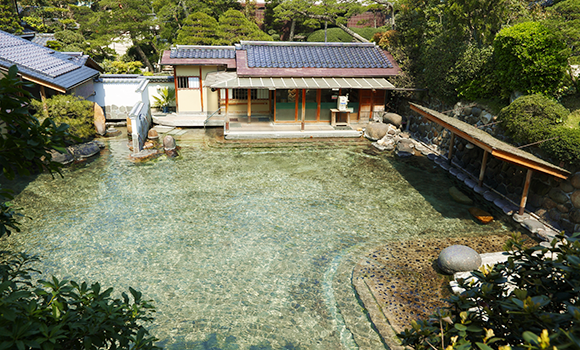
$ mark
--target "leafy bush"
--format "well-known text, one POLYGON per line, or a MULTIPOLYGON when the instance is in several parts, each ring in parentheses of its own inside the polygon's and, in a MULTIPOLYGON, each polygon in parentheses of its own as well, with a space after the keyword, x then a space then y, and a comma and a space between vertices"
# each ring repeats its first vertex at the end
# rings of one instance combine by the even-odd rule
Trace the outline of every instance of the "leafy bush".
MULTIPOLYGON (((91 139, 95 136, 94 117, 93 103, 82 98, 71 95, 54 95, 53 97, 46 99, 47 112, 49 117, 57 124, 68 124, 70 127, 68 131, 72 138, 68 137, 67 141, 71 142, 78 141, 73 138, 77 138, 82 141, 91 139)), ((32 100, 32 104, 36 111, 35 116, 40 120, 45 118, 42 101, 32 100)))
POLYGON ((563 87, 565 74, 568 67, 568 61, 569 53, 563 40, 539 22, 525 22, 501 30, 496 36, 493 43, 494 49, 494 56, 496 77, 503 88, 503 95, 508 96, 514 91, 519 91, 526 94, 532 94, 541 93, 549 95, 553 95, 563 87))
MULTIPOLYGON (((353 37, 340 28, 327 28, 327 42, 353 42, 353 37)), ((379 28, 351 28, 354 32, 369 40, 373 39, 374 35, 378 33, 384 32, 390 28, 381 27, 379 28)), ((320 29, 315 31, 307 37, 307 42, 324 42, 324 29, 320 29)))
POLYGON ((160 349, 154 345, 155 338, 150 335, 143 325, 152 321, 152 315, 155 311, 149 300, 142 299, 142 294, 129 287, 131 297, 122 292, 120 299, 111 297, 113 288, 102 290, 98 282, 89 286, 84 282, 79 284, 73 281, 60 281, 53 276, 50 281, 42 281, 32 282, 31 274, 39 272, 29 266, 35 259, 22 254, 3 259, 0 263, 0 349, 32 349, 53 350, 64 349, 68 350, 85 349, 160 349))
POLYGON ((501 126, 511 135, 516 142, 523 143, 531 143, 548 139, 552 130, 557 126, 565 121, 569 113, 567 109, 555 101, 542 95, 530 95, 526 96, 522 96, 500 111, 498 118, 501 122, 501 126))
POLYGON ((569 165, 576 164, 580 164, 580 128, 571 128, 562 126, 552 130, 549 134, 551 139, 541 144, 541 148, 553 159, 557 160, 559 162, 564 162, 569 165))
POLYGON ((141 74, 143 65, 140 61, 129 61, 131 62, 118 61, 104 60, 101 65, 103 68, 106 74, 141 74))
POLYGON ((531 248, 524 248, 520 240, 513 239, 507 243, 506 250, 513 250, 507 262, 490 267, 486 266, 477 271, 471 272, 476 281, 460 281, 460 286, 466 290, 459 295, 454 295, 446 300, 450 305, 428 320, 412 322, 412 327, 399 334, 403 344, 416 349, 430 349, 434 348, 449 349, 519 349, 578 348, 580 344, 580 295, 577 291, 580 287, 580 242, 579 233, 572 237, 559 236, 552 241, 549 247, 538 246, 531 248))

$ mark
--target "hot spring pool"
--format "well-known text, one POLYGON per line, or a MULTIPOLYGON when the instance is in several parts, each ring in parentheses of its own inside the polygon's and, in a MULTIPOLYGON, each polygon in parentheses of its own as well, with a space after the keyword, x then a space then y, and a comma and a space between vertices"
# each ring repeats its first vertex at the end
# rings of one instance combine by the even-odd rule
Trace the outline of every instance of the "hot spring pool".
POLYGON ((25 220, 21 232, 2 241, 3 248, 40 255, 39 269, 45 273, 76 280, 100 281, 103 287, 113 286, 117 294, 132 286, 154 301, 158 311, 151 332, 160 339, 158 344, 168 349, 381 349, 383 345, 358 302, 350 283, 353 264, 367 251, 377 245, 417 237, 493 234, 506 229, 500 224, 484 226, 475 223, 462 205, 452 202, 447 191, 452 184, 446 175, 424 157, 404 161, 381 154, 377 156, 366 154, 369 143, 324 142, 270 146, 255 144, 220 144, 206 140, 180 142, 182 159, 172 160, 163 158, 146 164, 135 164, 129 161, 126 139, 110 140, 100 157, 89 163, 64 170, 64 179, 45 174, 13 184, 20 192, 15 202, 31 220, 25 220))

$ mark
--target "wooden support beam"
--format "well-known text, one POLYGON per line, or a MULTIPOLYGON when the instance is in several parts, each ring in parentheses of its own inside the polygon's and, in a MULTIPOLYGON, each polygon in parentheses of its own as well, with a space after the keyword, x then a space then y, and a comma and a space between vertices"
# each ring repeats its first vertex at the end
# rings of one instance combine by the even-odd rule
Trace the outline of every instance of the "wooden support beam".
POLYGON ((304 89, 302 89, 302 102, 301 121, 301 131, 304 131, 305 127, 305 113, 306 109, 305 102, 305 96, 306 90, 304 89))
POLYGON ((46 96, 45 87, 42 85, 40 85, 40 91, 41 99, 43 110, 43 114, 45 118, 47 118, 49 117, 47 104, 46 100, 46 96))
POLYGON ((179 110, 178 105, 178 81, 176 73, 176 68, 174 65, 173 67, 174 84, 175 88, 175 94, 176 112, 180 111, 179 110))
POLYGON ((481 187, 483 185, 483 181, 485 174, 486 166, 488 158, 489 152, 488 152, 484 150, 484 153, 481 166, 478 185, 479 186, 481 187))
POLYGON ((530 186, 532 174, 533 174, 533 170, 532 169, 528 169, 526 176, 523 192, 518 213, 519 215, 523 215, 525 210, 525 206, 527 201, 528 194, 530 186))
POLYGON ((316 121, 319 122, 320 120, 321 101, 321 89, 317 89, 316 92, 317 90, 316 100, 317 104, 316 121))
POLYGON ((273 105, 274 103, 273 110, 273 116, 274 124, 276 121, 276 111, 277 113, 276 107, 277 99, 276 95, 276 91, 274 89, 273 94, 273 105))
POLYGON ((202 68, 203 67, 199 66, 199 87, 200 91, 201 109, 202 113, 204 110, 204 98, 203 89, 202 72, 202 68))
POLYGON ((455 137, 455 133, 451 132, 450 142, 449 146, 448 159, 449 164, 453 163, 452 162, 453 153, 454 147, 455 137))
POLYGON ((248 123, 251 123, 251 89, 247 89, 247 109, 248 123))

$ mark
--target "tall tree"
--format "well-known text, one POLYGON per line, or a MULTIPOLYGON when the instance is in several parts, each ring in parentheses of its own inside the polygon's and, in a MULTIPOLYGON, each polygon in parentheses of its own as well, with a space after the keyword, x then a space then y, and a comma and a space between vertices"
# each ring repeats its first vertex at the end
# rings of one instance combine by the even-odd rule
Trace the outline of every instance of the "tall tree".
POLYGON ((259 29, 257 25, 246 18, 240 11, 234 10, 227 10, 220 18, 219 22, 220 34, 224 44, 230 45, 238 43, 242 40, 272 41, 271 37, 259 29))
POLYGON ((0 0, 0 30, 2 30, 11 33, 18 33, 22 32, 23 28, 20 24, 20 20, 16 10, 14 6, 16 3, 12 0, 0 0))
POLYGON ((154 45, 155 39, 155 29, 157 24, 152 14, 152 8, 145 2, 138 0, 102 0, 98 2, 98 14, 91 22, 94 33, 104 37, 110 41, 121 38, 129 38, 137 52, 139 58, 148 69, 153 73, 154 69, 149 59, 143 50, 143 46, 148 43, 154 45))
POLYGON ((218 22, 212 17, 202 12, 195 12, 187 17, 184 21, 182 27, 178 32, 176 44, 195 45, 219 45, 222 41, 220 37, 218 22))
POLYGON ((558 3, 549 9, 550 17, 544 22, 553 30, 560 30, 568 47, 570 48, 572 57, 575 61, 574 64, 580 64, 580 0, 567 0, 558 3))

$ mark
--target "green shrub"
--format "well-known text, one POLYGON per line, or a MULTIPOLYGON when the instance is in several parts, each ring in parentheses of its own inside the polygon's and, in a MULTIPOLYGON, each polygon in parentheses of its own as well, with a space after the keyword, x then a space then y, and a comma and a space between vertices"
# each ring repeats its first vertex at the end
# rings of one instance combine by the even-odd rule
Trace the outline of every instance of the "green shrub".
MULTIPOLYGON (((83 141, 90 140, 95 136, 94 117, 93 103, 82 98, 71 95, 56 95, 46 100, 48 116, 53 120, 55 124, 67 124, 71 127, 67 130, 72 137, 67 139, 68 142, 76 142, 79 140, 74 140, 75 137, 83 141)), ((36 111, 35 117, 41 120, 45 118, 42 101, 32 100, 33 107, 36 111)))
POLYGON ((536 94, 534 95, 522 96, 500 111, 498 118, 501 122, 501 126, 509 133, 516 142, 521 143, 531 143, 548 139, 552 130, 557 126, 565 121, 569 113, 567 109, 560 104, 553 100, 544 96, 536 94))
POLYGON ((412 322, 412 327, 399 334, 404 345, 417 349, 478 349, 482 350, 501 349, 577 349, 580 345, 580 295, 578 291, 580 287, 580 241, 577 233, 574 237, 557 236, 548 247, 538 246, 531 248, 524 248, 521 241, 514 239, 507 243, 506 250, 514 250, 506 263, 483 267, 472 273, 476 281, 460 281, 460 286, 466 290, 459 295, 454 295, 446 300, 450 305, 424 321, 412 322))
MULTIPOLYGON (((340 28, 327 28, 327 42, 353 42, 353 37, 348 34, 340 28)), ((373 36, 377 33, 382 33, 390 29, 385 27, 381 27, 379 28, 351 28, 354 32, 369 40, 373 39, 373 36)), ((307 37, 307 42, 324 42, 324 29, 315 31, 307 37)))
POLYGON ((84 349, 94 350, 101 349, 160 349, 154 345, 155 338, 150 335, 144 325, 152 321, 155 310, 148 300, 144 300, 141 293, 129 287, 130 296, 123 292, 120 299, 112 297, 113 288, 103 290, 97 282, 89 286, 85 283, 77 283, 73 281, 60 281, 53 276, 50 281, 42 281, 32 282, 31 274, 39 272, 29 267, 35 259, 22 254, 15 256, 2 256, 0 263, 0 348, 5 349, 77 350, 84 349))
POLYGON ((555 129, 550 132, 549 137, 554 138, 541 144, 541 148, 553 159, 570 165, 575 164, 580 164, 580 128, 571 128, 562 126, 555 129))

